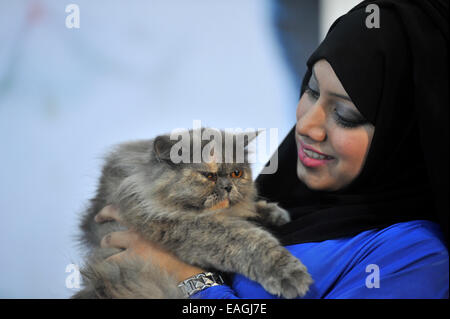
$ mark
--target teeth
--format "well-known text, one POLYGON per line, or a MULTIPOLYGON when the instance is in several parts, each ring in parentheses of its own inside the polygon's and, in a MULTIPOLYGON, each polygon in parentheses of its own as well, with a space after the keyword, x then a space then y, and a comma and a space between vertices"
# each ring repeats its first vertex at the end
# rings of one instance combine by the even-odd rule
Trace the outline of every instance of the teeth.
POLYGON ((326 159, 330 159, 330 157, 329 156, 325 156, 317 153, 313 151, 307 149, 303 149, 305 154, 309 157, 315 159, 323 160, 326 159))

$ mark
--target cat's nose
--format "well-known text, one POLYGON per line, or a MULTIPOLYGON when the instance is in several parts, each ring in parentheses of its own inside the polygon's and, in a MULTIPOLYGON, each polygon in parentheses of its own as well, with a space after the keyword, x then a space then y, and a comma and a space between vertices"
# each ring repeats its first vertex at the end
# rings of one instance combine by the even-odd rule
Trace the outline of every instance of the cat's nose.
POLYGON ((230 185, 225 186, 224 188, 228 193, 231 192, 232 186, 230 185))

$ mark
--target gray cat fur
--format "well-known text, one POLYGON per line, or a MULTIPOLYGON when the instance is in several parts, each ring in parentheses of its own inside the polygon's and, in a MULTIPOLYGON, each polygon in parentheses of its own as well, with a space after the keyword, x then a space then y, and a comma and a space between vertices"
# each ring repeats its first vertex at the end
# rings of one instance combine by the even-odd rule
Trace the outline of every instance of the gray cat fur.
MULTIPOLYGON (((82 217, 80 242, 88 251, 86 265, 82 268, 83 288, 73 298, 183 298, 176 286, 176 281, 150 261, 128 260, 118 264, 104 259, 119 250, 99 248, 102 237, 113 231, 124 230, 117 222, 96 223, 93 218, 105 205, 113 205, 119 208, 123 223, 149 240, 160 244, 185 262, 205 269, 231 273, 239 273, 261 284, 269 293, 288 298, 303 296, 308 290, 312 280, 305 266, 288 252, 269 232, 251 221, 259 218, 263 223, 282 224, 290 220, 288 213, 275 204, 256 200, 257 195, 249 163, 173 163, 170 158, 170 149, 178 142, 169 139, 169 135, 161 135, 154 139, 123 143, 117 146, 106 158, 96 195, 82 217), (242 178, 232 178, 229 174, 236 169, 243 171, 242 178), (216 181, 210 181, 202 172, 216 172, 216 181), (229 206, 222 208, 213 207, 228 199, 229 206)), ((231 133, 220 131, 222 138, 231 133)), ((202 150, 208 142, 202 141, 202 150)), ((191 161, 193 147, 191 142, 191 161)))

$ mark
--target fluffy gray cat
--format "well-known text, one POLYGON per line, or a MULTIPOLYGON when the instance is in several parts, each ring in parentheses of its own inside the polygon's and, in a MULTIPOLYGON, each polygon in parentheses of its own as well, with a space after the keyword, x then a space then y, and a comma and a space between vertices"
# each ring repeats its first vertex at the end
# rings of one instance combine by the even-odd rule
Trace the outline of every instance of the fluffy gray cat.
MULTIPOLYGON (((288 298, 293 298, 305 295, 312 281, 305 266, 280 245, 277 239, 260 225, 280 225, 289 221, 289 214, 275 204, 258 199, 248 160, 248 138, 243 144, 237 143, 239 135, 221 131, 216 131, 222 139, 222 153, 218 147, 206 153, 211 155, 210 160, 194 161, 195 146, 191 141, 184 150, 189 156, 189 162, 173 163, 171 152, 179 141, 170 139, 169 135, 162 135, 150 140, 137 141, 120 144, 106 158, 96 196, 82 216, 80 242, 89 250, 85 265, 82 270, 83 287, 73 298, 184 298, 175 280, 148 260, 130 260, 115 262, 105 259, 121 250, 100 248, 101 238, 111 232, 125 229, 114 221, 96 223, 93 218, 105 205, 113 205, 117 207, 125 224, 141 234, 150 241, 158 243, 185 262, 207 270, 229 273, 239 273, 261 284, 269 293, 288 298), (235 153, 231 162, 225 163, 227 142, 232 140, 232 151, 242 144, 245 155, 243 163, 239 163, 235 153)), ((209 141, 201 140, 201 151, 206 150, 209 141)), ((191 130, 187 133, 193 139, 195 131, 191 130)))

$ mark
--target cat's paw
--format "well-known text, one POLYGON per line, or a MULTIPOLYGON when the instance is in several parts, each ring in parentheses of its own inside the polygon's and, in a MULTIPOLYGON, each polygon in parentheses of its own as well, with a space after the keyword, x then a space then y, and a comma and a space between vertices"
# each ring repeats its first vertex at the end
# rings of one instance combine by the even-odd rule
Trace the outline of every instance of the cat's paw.
POLYGON ((275 203, 268 203, 265 201, 258 201, 257 204, 257 209, 260 215, 271 225, 280 226, 287 223, 291 220, 288 212, 284 209, 280 207, 275 203))
POLYGON ((264 280, 263 285, 266 291, 274 295, 290 299, 304 296, 308 291, 310 286, 313 282, 313 279, 307 271, 307 269, 299 260, 292 256, 290 262, 286 265, 279 267, 279 271, 273 273, 264 280))
POLYGON ((278 226, 284 225, 285 224, 291 221, 290 214, 284 209, 275 204, 272 204, 275 206, 270 216, 272 224, 278 226))

